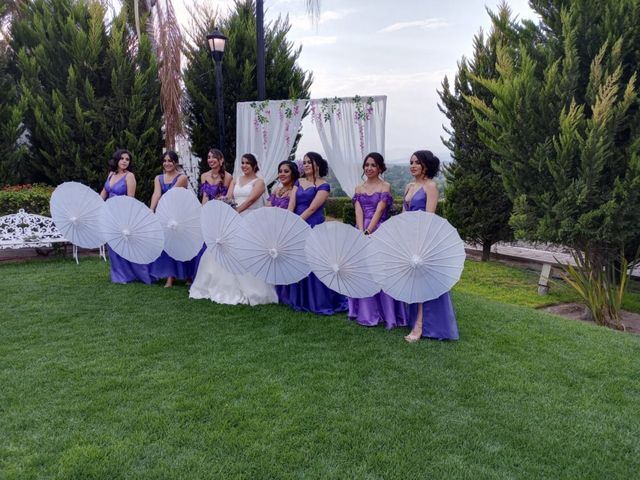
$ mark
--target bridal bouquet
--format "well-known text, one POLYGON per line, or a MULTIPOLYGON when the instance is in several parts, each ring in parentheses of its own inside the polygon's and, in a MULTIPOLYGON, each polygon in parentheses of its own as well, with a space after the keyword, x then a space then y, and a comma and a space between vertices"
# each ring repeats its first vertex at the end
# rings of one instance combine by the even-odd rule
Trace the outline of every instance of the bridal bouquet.
POLYGON ((219 199, 233 208, 236 209, 237 205, 237 203, 232 199, 226 197, 222 197, 219 199))

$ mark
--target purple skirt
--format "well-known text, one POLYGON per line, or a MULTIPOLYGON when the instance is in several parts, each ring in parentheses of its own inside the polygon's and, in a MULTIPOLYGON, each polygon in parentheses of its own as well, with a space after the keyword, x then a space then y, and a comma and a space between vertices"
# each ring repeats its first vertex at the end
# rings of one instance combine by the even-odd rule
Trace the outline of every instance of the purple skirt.
POLYGON ((332 315, 336 313, 343 312, 348 309, 347 301, 346 297, 326 287, 312 272, 309 276, 296 283, 282 286, 276 286, 276 290, 279 302, 287 305, 297 311, 302 311, 325 315, 332 315))
POLYGON ((192 279, 195 275, 195 258, 188 261, 178 261, 172 258, 163 250, 161 256, 149 265, 149 270, 152 277, 155 280, 172 277, 182 280, 192 279))
POLYGON ((119 255, 108 245, 107 245, 111 274, 111 281, 114 283, 126 283, 138 281, 148 284, 153 283, 154 279, 152 278, 148 264, 139 264, 130 262, 119 255))
POLYGON ((409 313, 408 305, 403 302, 395 300, 384 292, 380 292, 371 297, 360 299, 348 298, 348 305, 349 309, 348 314, 349 319, 356 321, 359 324, 365 326, 376 326, 382 323, 388 330, 397 327, 404 327, 408 325, 409 313))
MULTIPOLYGON (((450 291, 437 298, 423 303, 423 316, 422 337, 441 340, 459 340, 459 335, 456 318, 451 299, 450 291)), ((418 311, 418 303, 409 305, 409 327, 413 328, 415 323, 418 311)))

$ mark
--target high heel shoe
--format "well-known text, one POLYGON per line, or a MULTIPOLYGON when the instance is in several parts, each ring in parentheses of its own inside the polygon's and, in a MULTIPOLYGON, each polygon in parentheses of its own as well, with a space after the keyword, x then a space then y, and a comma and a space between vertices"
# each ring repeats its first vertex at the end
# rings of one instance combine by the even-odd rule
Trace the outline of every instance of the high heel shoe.
POLYGON ((419 336, 415 336, 412 334, 410 334, 406 336, 405 335, 404 340, 409 343, 413 343, 417 342, 422 338, 418 335, 419 336))

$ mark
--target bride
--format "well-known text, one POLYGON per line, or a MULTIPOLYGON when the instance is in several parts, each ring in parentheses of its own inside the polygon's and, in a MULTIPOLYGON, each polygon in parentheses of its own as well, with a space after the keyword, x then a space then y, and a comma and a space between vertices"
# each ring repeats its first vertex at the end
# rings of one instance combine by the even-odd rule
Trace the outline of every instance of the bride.
MULTIPOLYGON (((254 305, 272 303, 277 303, 278 299, 274 287, 256 278, 249 273, 241 274, 235 274, 225 271, 214 259, 213 255, 207 249, 203 255, 195 278, 189 293, 190 298, 198 299, 205 298, 221 304, 245 304, 254 305)), ((248 153, 241 158, 241 170, 243 175, 231 182, 227 199, 235 201, 237 212, 242 215, 250 211, 264 206, 264 193, 266 188, 263 180, 257 176, 258 168, 257 160, 253 154, 248 153)))

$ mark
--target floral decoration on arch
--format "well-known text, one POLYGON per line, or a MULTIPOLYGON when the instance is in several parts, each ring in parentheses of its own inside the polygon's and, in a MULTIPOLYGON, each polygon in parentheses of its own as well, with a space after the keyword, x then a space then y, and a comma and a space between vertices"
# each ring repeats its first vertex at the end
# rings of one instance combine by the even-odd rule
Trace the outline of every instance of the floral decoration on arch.
MULTIPOLYGON (((269 130, 268 126, 272 118, 272 111, 269 100, 265 100, 260 102, 253 102, 248 105, 254 110, 255 117, 253 122, 254 128, 258 134, 261 132, 263 147, 266 152, 269 140, 269 130)), ((300 107, 297 99, 292 100, 284 100, 279 103, 278 108, 279 121, 284 121, 284 135, 287 146, 292 146, 292 140, 291 123, 292 119, 300 113, 300 107)))

